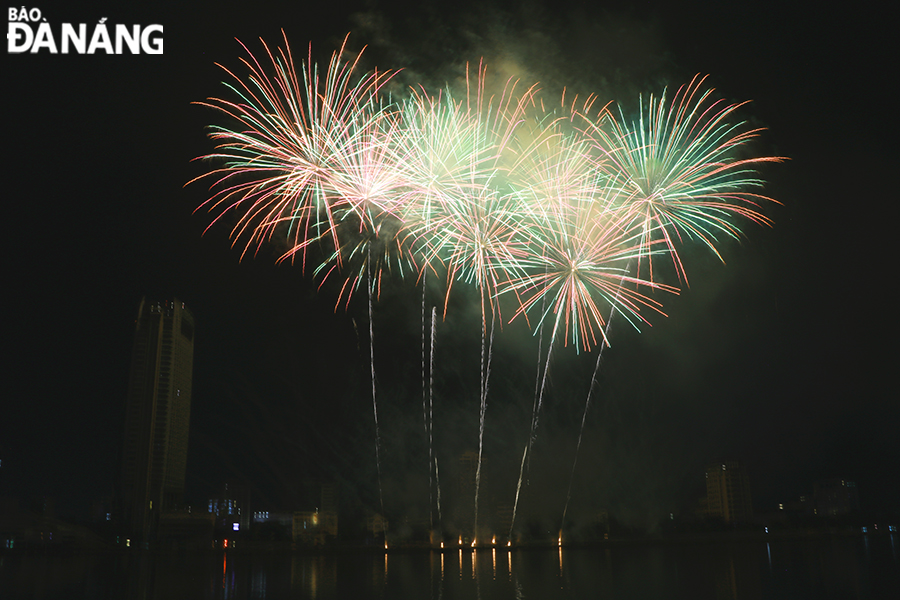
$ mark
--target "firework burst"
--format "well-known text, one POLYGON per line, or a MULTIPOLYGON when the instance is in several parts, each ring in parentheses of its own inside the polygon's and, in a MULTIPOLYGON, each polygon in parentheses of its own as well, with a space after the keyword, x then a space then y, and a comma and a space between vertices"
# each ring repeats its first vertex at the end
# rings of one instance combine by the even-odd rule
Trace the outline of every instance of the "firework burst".
MULTIPOLYGON (((201 207, 217 213, 214 223, 230 212, 238 216, 232 231, 234 241, 245 240, 244 252, 274 238, 277 230, 287 240, 290 249, 284 257, 304 256, 310 242, 329 233, 338 248, 336 212, 348 202, 347 197, 332 186, 342 178, 336 176, 342 164, 360 146, 360 137, 371 133, 372 123, 377 122, 380 105, 375 99, 381 86, 389 79, 391 73, 375 73, 356 78, 355 71, 360 56, 351 62, 342 61, 345 45, 334 53, 323 78, 310 55, 301 65, 300 76, 285 36, 285 46, 274 53, 262 42, 271 67, 265 67, 242 45, 248 56, 240 61, 250 70, 245 80, 222 66, 234 83, 225 83, 237 100, 212 98, 198 104, 214 108, 236 123, 237 127, 212 126, 210 137, 218 143, 215 152, 204 157, 225 165, 202 176, 214 178, 212 188, 219 190, 201 207)), ((351 201, 350 208, 359 210, 351 201)))
POLYGON ((655 239, 662 241, 675 266, 680 278, 687 282, 687 276, 677 248, 685 239, 698 241, 722 259, 717 247, 721 236, 737 239, 742 235, 739 224, 742 219, 767 226, 772 223, 761 211, 761 204, 774 200, 752 191, 764 186, 755 169, 762 163, 783 161, 778 157, 739 158, 740 149, 760 133, 761 129, 745 130, 744 123, 731 121, 742 104, 728 104, 710 99, 713 90, 701 89, 706 78, 695 77, 690 83, 678 89, 668 106, 665 91, 659 99, 651 96, 646 104, 641 99, 638 119, 628 124, 623 115, 620 122, 611 119, 609 129, 595 128, 596 137, 601 140, 600 148, 623 178, 624 203, 632 215, 633 224, 640 228, 643 244, 650 246, 655 239))
POLYGON ((237 215, 231 236, 247 250, 278 237, 289 247, 280 259, 307 261, 307 249, 315 242, 328 240, 331 247, 315 271, 320 277, 346 276, 338 303, 369 278, 379 290, 386 274, 421 276, 424 269, 446 270, 448 295, 454 281, 472 284, 481 292, 483 316, 498 309, 497 295, 508 292, 520 298, 516 317, 546 305, 537 322, 545 322, 551 312, 575 346, 585 350, 598 343, 605 322, 598 302, 611 304, 634 324, 645 320, 639 309, 660 306, 642 294, 641 288, 675 290, 654 282, 653 263, 660 254, 670 256, 682 281, 688 281, 678 248, 694 240, 717 254, 720 237, 740 238, 742 221, 770 225, 761 205, 772 200, 756 192, 764 184, 755 172, 761 163, 782 161, 779 157, 742 157, 746 144, 760 133, 733 120, 740 105, 713 101, 701 77, 680 88, 669 103, 665 94, 641 102, 637 120, 615 119, 605 106, 592 118, 593 96, 576 108, 576 101, 547 112, 533 87, 521 89, 512 80, 496 95, 487 94, 483 64, 466 77, 466 95, 458 100, 448 88, 435 96, 418 87, 404 100, 387 99, 379 93, 391 72, 356 73, 359 57, 344 62, 345 45, 333 54, 323 75, 310 56, 297 67, 286 40, 275 52, 263 44, 269 67, 251 55, 241 61, 250 72, 244 79, 225 69, 234 82, 226 84, 237 100, 211 99, 201 104, 215 108, 240 127, 213 126, 210 135, 219 145, 207 158, 223 164, 200 177, 212 177, 214 194, 201 206, 216 214, 211 225, 229 214, 237 215), (647 277, 640 276, 642 263, 650 266, 647 277))

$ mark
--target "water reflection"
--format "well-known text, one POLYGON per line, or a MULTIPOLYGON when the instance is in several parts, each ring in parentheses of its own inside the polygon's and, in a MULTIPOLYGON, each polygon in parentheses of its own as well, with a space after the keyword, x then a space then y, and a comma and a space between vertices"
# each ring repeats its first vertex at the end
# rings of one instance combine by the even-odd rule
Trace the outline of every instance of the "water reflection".
POLYGON ((483 600, 588 597, 619 598, 689 598, 693 600, 754 600, 774 597, 870 600, 887 596, 900 585, 897 536, 884 535, 808 541, 773 541, 756 543, 643 546, 622 546, 599 549, 556 547, 551 549, 455 548, 446 552, 407 551, 330 553, 326 555, 228 552, 156 556, 140 552, 89 556, 0 555, 0 598, 171 600, 270 600, 286 598, 329 600, 344 598, 479 598, 483 600))
POLYGON ((266 597, 267 583, 267 571, 263 570, 257 570, 253 572, 251 580, 251 598, 256 599, 262 599, 266 597))

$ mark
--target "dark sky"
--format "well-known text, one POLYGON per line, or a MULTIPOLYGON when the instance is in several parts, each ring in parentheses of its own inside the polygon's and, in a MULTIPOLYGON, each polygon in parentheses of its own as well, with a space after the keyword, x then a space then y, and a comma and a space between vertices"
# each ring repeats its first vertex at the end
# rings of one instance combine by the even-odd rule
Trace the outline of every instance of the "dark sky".
MULTIPOLYGON (((817 478, 843 477, 857 480, 863 507, 884 511, 900 507, 900 412, 892 375, 897 363, 895 302, 891 300, 898 124, 890 99, 895 67, 887 15, 852 4, 841 11, 768 8, 759 3, 711 7, 690 3, 509 2, 416 3, 415 8, 383 2, 281 2, 122 5, 117 3, 40 4, 48 22, 163 24, 164 55, 8 55, 4 56, 6 300, 7 385, 0 418, 0 493, 25 498, 47 494, 75 513, 112 490, 118 468, 129 352, 137 306, 142 296, 185 300, 197 321, 187 499, 201 504, 228 480, 248 482, 260 508, 293 508, 306 501, 309 478, 338 479, 346 502, 375 508, 377 496, 365 302, 334 312, 337 290, 290 265, 274 265, 275 247, 242 260, 221 226, 202 234, 211 217, 192 211, 208 197, 206 185, 183 185, 205 171, 194 158, 212 150, 205 128, 221 117, 191 102, 225 94, 217 62, 237 69, 242 51, 235 37, 257 52, 260 36, 277 45, 282 27, 299 55, 309 42, 326 59, 348 31, 354 51, 367 44, 366 65, 402 69, 397 81, 441 86, 482 56, 500 72, 514 70, 555 96, 563 87, 635 107, 638 92, 657 93, 701 73, 730 101, 753 100, 740 114, 753 125, 768 128, 755 150, 792 159, 764 170, 775 228, 746 227, 746 240, 724 247, 725 266, 702 252, 686 251, 691 287, 665 303, 668 314, 640 334, 615 322, 587 424, 573 490, 573 510, 588 516, 602 506, 637 522, 689 506, 702 493, 705 464, 727 458, 747 463, 758 509, 808 493, 817 478)), ((398 280, 374 307, 384 501, 389 513, 418 512, 428 505, 421 386, 420 287, 398 280)), ((457 453, 477 447, 479 318, 475 297, 460 287, 436 336, 435 447, 449 480, 457 453)), ((492 497, 511 500, 533 400, 537 342, 518 321, 498 334, 485 433, 492 497)), ((556 516, 562 509, 594 356, 577 356, 569 348, 554 357, 527 498, 533 511, 556 516)))

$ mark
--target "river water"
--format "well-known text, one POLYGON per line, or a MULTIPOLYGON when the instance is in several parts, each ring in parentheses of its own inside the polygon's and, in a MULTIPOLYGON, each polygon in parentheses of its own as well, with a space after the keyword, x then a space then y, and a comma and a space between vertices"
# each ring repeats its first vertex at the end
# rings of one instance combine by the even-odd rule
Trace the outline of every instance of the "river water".
POLYGON ((586 548, 493 550, 434 552, 347 553, 318 555, 245 553, 232 551, 154 555, 139 552, 83 555, 8 554, 0 557, 0 599, 172 600, 391 599, 554 599, 558 598, 639 599, 879 600, 900 598, 900 538, 896 534, 796 541, 644 545, 586 548))

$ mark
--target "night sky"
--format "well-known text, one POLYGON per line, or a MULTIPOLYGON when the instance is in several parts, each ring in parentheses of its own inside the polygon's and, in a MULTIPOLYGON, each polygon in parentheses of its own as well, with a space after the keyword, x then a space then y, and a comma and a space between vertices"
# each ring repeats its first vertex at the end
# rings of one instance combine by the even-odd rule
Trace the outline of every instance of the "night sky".
MULTIPOLYGON (((133 325, 140 297, 181 299, 197 320, 187 500, 198 505, 217 495, 226 480, 248 483, 258 509, 295 509, 309 500, 308 480, 337 480, 347 505, 378 509, 365 304, 361 297, 335 312, 338 289, 289 264, 274 265, 280 248, 266 246, 241 261, 224 225, 205 230, 211 215, 193 211, 209 196, 206 184, 185 185, 209 166, 193 159, 213 150, 205 128, 222 117, 191 102, 227 94, 217 62, 237 70, 243 52, 236 37, 258 52, 259 36, 276 46, 283 28, 298 55, 312 42, 314 55, 326 61, 348 31, 354 52, 366 45, 365 67, 403 69, 397 81, 439 87, 459 79, 467 60, 542 83, 545 97, 557 98, 563 88, 636 108, 638 93, 657 93, 706 73, 719 94, 731 101, 753 100, 740 114, 752 125, 768 128, 753 151, 791 158, 763 170, 774 229, 747 225, 744 241, 724 245, 725 266, 700 249, 684 251, 691 284, 680 296, 663 298, 667 314, 639 333, 615 321, 584 432, 570 511, 585 520, 603 507, 633 523, 650 523, 669 511, 690 510, 701 494, 706 463, 740 459, 750 470, 755 507, 762 511, 810 492, 817 479, 840 477, 857 481, 863 509, 895 512, 900 503, 900 410, 895 385, 897 318, 892 294, 898 122, 891 93, 896 66, 888 15, 854 5, 811 12, 746 3, 732 7, 676 3, 565 2, 415 4, 415 9, 382 2, 197 3, 173 8, 157 2, 126 8, 119 3, 39 4, 49 22, 163 24, 164 55, 6 55, 2 69, 5 101, 6 385, 0 418, 0 494, 22 498, 52 495, 62 513, 83 516, 94 499, 110 495, 117 478, 133 325)), ((397 280, 375 305, 375 343, 384 502, 388 514, 422 514, 428 502, 421 382, 421 286, 397 280)), ((476 295, 460 284, 438 329, 435 354, 435 445, 448 491, 456 455, 477 448, 480 317, 476 295)), ((491 498, 511 503, 533 401, 538 344, 518 320, 498 333, 485 431, 491 498)), ((595 354, 577 356, 571 347, 554 356, 524 507, 552 522, 561 513, 595 354)))

